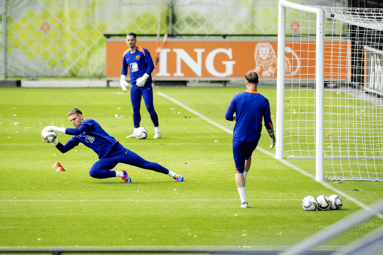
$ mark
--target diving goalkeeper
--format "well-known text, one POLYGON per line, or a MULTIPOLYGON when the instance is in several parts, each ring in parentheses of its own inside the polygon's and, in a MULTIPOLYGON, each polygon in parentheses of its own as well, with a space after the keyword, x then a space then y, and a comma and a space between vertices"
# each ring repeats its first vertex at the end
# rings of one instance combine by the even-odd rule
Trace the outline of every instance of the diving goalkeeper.
POLYGON ((271 138, 271 144, 270 148, 274 148, 275 140, 273 125, 270 116, 270 108, 268 99, 262 95, 256 90, 259 83, 259 78, 257 73, 253 71, 248 71, 245 76, 247 90, 236 94, 232 99, 226 113, 225 118, 230 121, 236 120, 236 122, 233 133, 233 153, 236 169, 235 179, 241 200, 241 208, 248 208, 248 203, 245 191, 245 182, 251 163, 251 157, 253 152, 256 148, 261 135, 262 125, 262 117, 264 120, 264 124, 271 138))
POLYGON ((135 153, 122 146, 116 139, 105 132, 102 128, 99 123, 92 119, 84 119, 81 110, 74 108, 68 114, 70 120, 74 127, 75 128, 69 128, 50 126, 45 127, 44 130, 52 130, 56 132, 60 132, 68 135, 72 135, 72 138, 64 145, 62 144, 56 139, 52 142, 60 152, 65 153, 81 143, 90 148, 98 155, 99 159, 96 163, 94 163, 89 172, 91 177, 101 179, 115 177, 120 177, 126 182, 133 182, 125 170, 111 171, 118 163, 122 163, 130 165, 168 175, 177 181, 181 182, 185 179, 182 176, 171 171, 157 163, 147 161, 135 153))

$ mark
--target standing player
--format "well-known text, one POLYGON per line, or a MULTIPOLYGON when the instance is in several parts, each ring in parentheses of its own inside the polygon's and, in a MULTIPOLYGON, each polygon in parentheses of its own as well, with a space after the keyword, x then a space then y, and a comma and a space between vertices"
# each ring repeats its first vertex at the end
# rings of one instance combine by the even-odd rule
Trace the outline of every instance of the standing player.
POLYGON ((86 146, 94 150, 98 154, 99 160, 91 168, 89 172, 90 176, 97 179, 116 177, 121 177, 126 182, 131 182, 131 179, 125 170, 115 171, 109 171, 119 163, 129 164, 138 167, 155 171, 163 174, 167 174, 177 181, 182 182, 184 178, 180 175, 169 170, 157 163, 147 161, 135 153, 125 148, 114 138, 106 133, 96 121, 92 119, 83 119, 82 113, 79 109, 75 108, 69 112, 68 116, 74 127, 75 128, 69 128, 50 126, 45 127, 44 130, 51 130, 73 136, 65 145, 59 143, 56 139, 52 142, 60 152, 65 153, 75 147, 81 142, 86 146))
MULTIPOLYGON (((153 61, 148 50, 136 45, 136 33, 131 32, 126 35, 126 42, 129 48, 123 54, 122 69, 120 81, 120 85, 124 92, 127 92, 127 87, 131 87, 130 96, 133 109, 134 132, 140 125, 141 117, 140 113, 141 97, 143 97, 145 104, 155 128, 155 132, 154 139, 162 138, 159 127, 158 116, 154 108, 153 101, 152 79, 151 74, 154 69, 153 61), (125 80, 129 67, 131 86, 125 80)), ((132 134, 126 138, 135 138, 135 132, 132 134)))
POLYGON ((232 99, 226 113, 225 118, 230 121, 236 120, 233 135, 233 153, 236 169, 235 179, 241 200, 241 208, 248 208, 248 203, 245 191, 245 182, 251 163, 251 156, 257 145, 261 135, 262 125, 262 117, 264 118, 265 126, 271 138, 272 142, 271 148, 275 145, 275 139, 273 125, 270 116, 270 108, 268 99, 266 98, 257 91, 257 87, 259 82, 259 78, 257 73, 253 71, 248 71, 245 76, 247 90, 244 92, 237 93, 232 99))

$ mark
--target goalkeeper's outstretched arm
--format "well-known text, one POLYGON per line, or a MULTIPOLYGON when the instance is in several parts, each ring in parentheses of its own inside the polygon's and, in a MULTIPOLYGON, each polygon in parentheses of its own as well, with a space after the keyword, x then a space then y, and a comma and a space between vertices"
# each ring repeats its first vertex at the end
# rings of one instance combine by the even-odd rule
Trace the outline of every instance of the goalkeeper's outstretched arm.
MULTIPOLYGON (((59 127, 53 126, 48 126, 44 128, 44 130, 49 131, 53 131, 62 133, 70 135, 77 135, 90 129, 90 125, 82 125, 79 127, 74 129, 70 128, 59 127)), ((79 144, 79 141, 77 137, 72 137, 65 145, 61 144, 57 139, 57 138, 52 141, 52 142, 55 146, 60 152, 65 153, 73 148, 79 144)))
POLYGON ((92 128, 88 125, 85 124, 81 125, 77 128, 69 128, 52 126, 48 126, 43 129, 46 131, 53 131, 62 133, 70 135, 78 135, 82 133, 90 130, 92 128))
POLYGON ((72 149, 79 144, 79 141, 75 138, 77 137, 74 137, 71 139, 64 145, 57 140, 57 138, 51 143, 55 145, 55 146, 61 153, 65 153, 70 150, 72 149))
POLYGON ((66 130, 66 128, 64 127, 48 126, 47 126, 42 130, 47 131, 53 131, 63 133, 65 134, 66 130))

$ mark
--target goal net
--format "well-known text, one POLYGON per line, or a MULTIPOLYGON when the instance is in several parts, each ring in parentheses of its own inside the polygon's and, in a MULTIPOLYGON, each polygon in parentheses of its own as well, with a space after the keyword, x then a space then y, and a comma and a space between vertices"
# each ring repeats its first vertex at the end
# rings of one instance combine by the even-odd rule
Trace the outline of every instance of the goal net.
POLYGON ((381 97, 383 93, 383 9, 320 7, 308 7, 281 0, 279 9, 278 52, 278 70, 286 70, 278 73, 277 112, 277 141, 276 158, 283 158, 316 160, 316 179, 320 181, 325 180, 366 180, 383 181, 383 101, 381 97))

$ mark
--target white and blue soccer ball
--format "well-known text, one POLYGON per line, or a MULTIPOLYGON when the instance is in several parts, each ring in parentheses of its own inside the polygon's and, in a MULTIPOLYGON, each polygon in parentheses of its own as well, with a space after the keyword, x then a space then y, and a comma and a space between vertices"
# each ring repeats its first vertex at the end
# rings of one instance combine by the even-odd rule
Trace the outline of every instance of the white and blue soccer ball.
POLYGON ((57 135, 55 131, 51 130, 44 130, 44 128, 41 132, 41 136, 44 142, 48 143, 52 143, 57 137, 57 135))
POLYGON ((302 201, 302 208, 307 211, 314 211, 318 209, 318 203, 315 197, 310 195, 311 196, 306 196, 302 201))
POLYGON ((329 196, 330 203, 331 201, 330 209, 333 210, 337 210, 341 209, 342 205, 343 205, 343 201, 341 197, 338 195, 334 195, 336 194, 329 196))
POLYGON ((318 210, 324 211, 330 209, 331 203, 331 202, 328 197, 324 195, 321 195, 316 198, 316 199, 318 203, 318 210))
POLYGON ((138 139, 146 139, 148 135, 148 131, 143 127, 138 127, 140 128, 137 128, 134 132, 135 137, 138 139))

